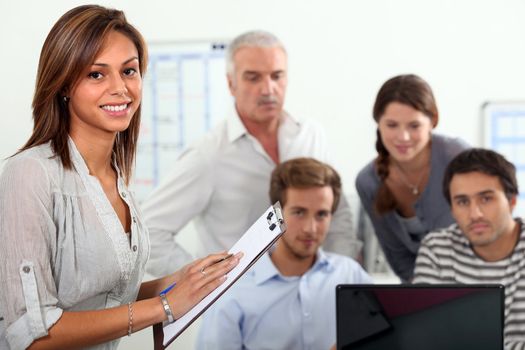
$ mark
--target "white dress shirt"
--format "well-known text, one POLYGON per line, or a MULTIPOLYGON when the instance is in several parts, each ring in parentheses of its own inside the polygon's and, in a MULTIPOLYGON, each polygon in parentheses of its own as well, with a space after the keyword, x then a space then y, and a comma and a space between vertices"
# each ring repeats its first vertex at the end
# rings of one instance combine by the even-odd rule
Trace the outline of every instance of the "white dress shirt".
MULTIPOLYGON (((120 306, 136 299, 142 280, 149 251, 149 241, 146 228, 142 223, 137 205, 119 174, 117 182, 118 192, 129 208, 132 219, 130 238, 126 234, 120 221, 97 178, 91 175, 82 157, 70 138, 69 146, 73 169, 64 169, 60 158, 55 156, 50 143, 30 148, 9 159, 0 177, 0 280, 3 284, 0 294, 0 349, 25 349, 36 339, 47 335, 49 328, 59 320, 63 311, 95 310, 120 306)), ((114 340, 89 349, 116 349, 119 341, 114 340)))
MULTIPOLYGON (((229 249, 264 211, 270 206, 269 191, 270 175, 276 165, 263 148, 257 139, 247 132, 237 113, 233 113, 230 117, 224 120, 198 143, 185 151, 174 165, 173 169, 143 205, 145 220, 150 233, 152 249, 147 271, 157 277, 174 271, 194 258, 175 241, 174 236, 193 218, 198 237, 198 258, 210 253, 229 249)), ((311 123, 298 121, 284 113, 278 129, 278 145, 280 162, 299 157, 311 157, 327 162, 328 154, 324 133, 320 127, 311 123)), ((326 240, 325 249, 355 257, 360 247, 352 228, 350 209, 347 200, 343 197, 332 222, 331 228, 326 240)))

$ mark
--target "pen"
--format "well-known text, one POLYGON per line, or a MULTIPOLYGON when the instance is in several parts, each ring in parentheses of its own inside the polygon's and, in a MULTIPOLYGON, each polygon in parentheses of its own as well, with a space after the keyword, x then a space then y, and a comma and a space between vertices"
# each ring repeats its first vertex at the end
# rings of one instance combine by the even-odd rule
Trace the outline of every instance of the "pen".
POLYGON ((175 282, 159 293, 162 294, 160 295, 168 293, 176 284, 176 282, 175 282))

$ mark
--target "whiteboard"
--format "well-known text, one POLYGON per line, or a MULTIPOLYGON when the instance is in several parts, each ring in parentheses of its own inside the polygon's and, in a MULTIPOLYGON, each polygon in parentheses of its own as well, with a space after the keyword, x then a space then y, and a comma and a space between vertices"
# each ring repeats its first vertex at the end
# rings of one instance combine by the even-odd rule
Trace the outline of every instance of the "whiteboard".
POLYGON ((519 196, 517 205, 514 211, 514 215, 522 217, 525 216, 525 194, 524 190, 525 182, 525 101, 521 102, 518 101, 514 102, 487 102, 482 107, 483 129, 483 140, 484 147, 492 149, 500 153, 516 166, 518 185, 521 192, 519 196))
POLYGON ((142 116, 137 153, 135 174, 131 187, 139 201, 143 200, 159 183, 162 178, 174 165, 180 153, 189 145, 199 139, 220 120, 224 118, 227 109, 231 106, 232 100, 228 90, 225 69, 225 53, 226 45, 221 41, 199 41, 195 42, 155 43, 148 44, 149 54, 148 69, 143 84, 142 116))

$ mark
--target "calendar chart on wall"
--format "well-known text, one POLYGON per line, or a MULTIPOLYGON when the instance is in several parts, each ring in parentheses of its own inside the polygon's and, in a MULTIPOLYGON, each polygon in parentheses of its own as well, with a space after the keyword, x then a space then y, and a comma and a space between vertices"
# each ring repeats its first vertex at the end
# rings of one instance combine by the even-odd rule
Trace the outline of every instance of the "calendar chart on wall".
POLYGON ((216 123, 224 118, 232 100, 228 90, 225 69, 225 45, 223 41, 201 41, 197 42, 167 43, 150 43, 148 68, 143 83, 142 119, 137 153, 135 175, 131 186, 140 202, 155 188, 166 174, 173 168, 178 157, 184 149, 204 136, 216 123))
POLYGON ((520 191, 516 208, 514 210, 514 216, 525 217, 525 113, 525 101, 521 102, 488 102, 483 105, 482 110, 484 147, 492 149, 502 154, 515 165, 517 173, 518 184, 520 191))

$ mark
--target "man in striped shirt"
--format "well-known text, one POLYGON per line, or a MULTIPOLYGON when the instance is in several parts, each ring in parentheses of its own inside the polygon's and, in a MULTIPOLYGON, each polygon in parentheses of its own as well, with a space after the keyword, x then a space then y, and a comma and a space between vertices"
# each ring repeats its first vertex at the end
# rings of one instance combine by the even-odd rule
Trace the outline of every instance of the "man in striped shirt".
POLYGON ((525 349, 525 237, 522 233, 524 229, 521 219, 512 217, 512 213, 517 201, 518 189, 515 166, 495 151, 477 148, 464 151, 454 158, 445 171, 443 190, 445 196, 451 206, 453 216, 457 223, 447 228, 428 234, 422 242, 416 261, 414 283, 498 283, 505 286, 505 341, 506 349, 525 349))

